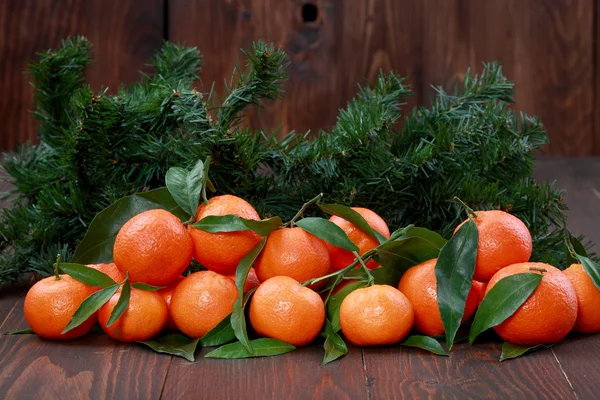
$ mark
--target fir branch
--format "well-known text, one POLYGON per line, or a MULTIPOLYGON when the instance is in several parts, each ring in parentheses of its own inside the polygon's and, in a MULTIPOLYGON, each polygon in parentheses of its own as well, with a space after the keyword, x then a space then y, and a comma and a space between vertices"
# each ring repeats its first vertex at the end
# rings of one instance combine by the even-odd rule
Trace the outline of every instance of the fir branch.
POLYGON ((73 92, 84 84, 85 80, 84 73, 85 69, 91 60, 88 54, 92 46, 86 38, 81 36, 64 39, 59 49, 47 51, 39 54, 40 59, 38 63, 32 63, 29 68, 33 81, 32 85, 36 91, 34 95, 36 106, 34 115, 40 122, 40 139, 47 145, 51 147, 58 147, 62 138, 61 130, 69 119, 70 113, 69 103, 73 92))
POLYGON ((197 80, 202 67, 202 56, 196 47, 187 47, 174 44, 166 41, 161 49, 149 64, 154 67, 155 71, 152 76, 152 83, 160 83, 169 82, 174 85, 181 84, 187 86, 197 80))
POLYGON ((281 86, 287 78, 285 70, 288 64, 286 53, 280 49, 276 49, 274 45, 259 41, 248 51, 242 50, 247 59, 246 71, 242 71, 238 65, 235 69, 230 82, 226 88, 229 94, 217 110, 217 122, 219 129, 226 133, 230 127, 240 124, 241 114, 250 104, 261 107, 264 99, 272 100, 283 97, 281 86))

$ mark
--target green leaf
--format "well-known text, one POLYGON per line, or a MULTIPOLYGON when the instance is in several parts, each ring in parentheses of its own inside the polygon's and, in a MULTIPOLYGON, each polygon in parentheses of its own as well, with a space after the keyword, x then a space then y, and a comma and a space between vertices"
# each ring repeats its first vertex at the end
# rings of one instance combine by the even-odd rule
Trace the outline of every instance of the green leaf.
POLYGON ((334 332, 338 332, 340 329, 339 314, 339 310, 343 301, 348 294, 357 289, 367 285, 361 281, 357 281, 349 284, 340 289, 337 293, 331 296, 327 304, 327 316, 331 323, 334 332))
POLYGON ((311 217, 307 218, 304 218, 296 222, 295 224, 307 232, 337 247, 353 252, 358 252, 359 250, 358 246, 352 242, 341 228, 332 222, 322 218, 311 217))
POLYGON ((35 334, 35 333, 32 329, 28 328, 26 329, 10 332, 4 334, 7 335, 13 335, 30 334, 35 334))
POLYGON ((539 285, 542 279, 542 275, 534 273, 522 273, 508 276, 498 281, 490 291, 486 294, 477 311, 469 335, 469 343, 472 344, 478 335, 488 329, 500 324, 508 318, 526 301, 539 285))
POLYGON ((235 334, 231 325, 231 321, 230 320, 231 314, 226 317, 200 339, 201 345, 205 347, 218 346, 229 342, 235 339, 235 334))
POLYGON ((242 231, 251 230, 262 236, 266 236, 274 230, 280 228, 283 222, 280 217, 274 217, 258 221, 245 219, 233 214, 218 216, 208 216, 193 224, 192 227, 212 233, 242 231))
POLYGON ((579 255, 577 255, 579 262, 583 267, 585 271, 591 279, 594 284, 599 291, 600 289, 600 265, 587 257, 579 255))
POLYGON ((119 230, 129 219, 142 212, 153 209, 165 209, 178 217, 185 222, 189 217, 177 204, 165 187, 146 192, 134 194, 120 199, 96 215, 92 221, 83 239, 77 248, 71 261, 75 263, 89 264, 113 262, 113 245, 119 230))
POLYGON ((155 286, 151 285, 141 282, 134 282, 136 283, 131 283, 131 287, 141 290, 148 291, 157 291, 165 288, 167 286, 155 286))
POLYGON ((231 316, 231 325, 237 338, 250 354, 253 351, 247 333, 244 309, 247 299, 244 302, 244 286, 250 269, 256 259, 264 247, 266 242, 266 236, 240 261, 236 269, 236 286, 238 290, 238 298, 234 304, 231 316))
POLYGON ((266 338, 251 340, 252 353, 248 351, 242 343, 236 342, 222 346, 212 351, 205 355, 205 358, 212 358, 233 359, 255 357, 271 356, 278 355, 290 352, 296 349, 296 347, 288 343, 274 339, 266 338))
POLYGON ((422 349, 430 352, 437 355, 444 356, 448 356, 448 353, 441 345, 437 340, 431 337, 427 336, 416 335, 412 335, 405 339, 400 345, 410 347, 414 347, 422 349))
POLYGON ((211 233, 227 232, 244 231, 249 229, 242 221, 240 217, 236 215, 230 214, 229 215, 217 216, 207 216, 191 225, 194 228, 202 230, 211 233))
POLYGON ((163 353, 181 357, 191 362, 195 360, 194 354, 200 339, 192 339, 182 334, 176 333, 168 333, 143 341, 139 341, 137 342, 147 346, 159 353, 163 353))
POLYGON ((436 233, 423 228, 413 227, 409 227, 402 230, 398 236, 398 230, 391 235, 397 239, 387 241, 379 246, 375 249, 376 253, 373 259, 382 266, 371 271, 371 272, 377 284, 387 284, 393 286, 397 286, 400 279, 404 272, 413 266, 425 261, 438 257, 441 249, 447 242, 445 239, 436 233))
POLYGON ((82 264, 70 263, 61 263, 59 268, 74 279, 83 283, 89 286, 98 287, 106 287, 111 286, 117 283, 112 278, 100 271, 82 264))
POLYGON ((325 353, 323 361, 323 365, 333 361, 343 356, 348 353, 348 349, 345 343, 341 337, 334 329, 329 319, 326 318, 324 326, 324 330, 321 334, 325 339, 324 345, 325 353))
POLYGON ((196 216, 204 177, 203 168, 205 167, 203 162, 199 160, 191 171, 178 167, 171 167, 167 172, 165 178, 165 182, 168 189, 173 198, 181 208, 184 211, 190 216, 196 216))
POLYGON ((502 346, 502 352, 501 356, 499 360, 501 362, 505 360, 516 358, 521 356, 526 353, 536 351, 545 348, 551 347, 551 345, 538 345, 528 346, 516 345, 506 342, 504 342, 502 346))
POLYGON ((372 228, 360 214, 349 207, 338 204, 318 204, 319 208, 326 213, 330 215, 335 215, 348 221, 370 236, 376 239, 380 244, 387 240, 384 236, 372 228))
POLYGON ((63 334, 80 325, 85 321, 101 307, 116 293, 120 286, 119 284, 116 284, 102 289, 90 295, 81 303, 68 324, 62 332, 63 334))
POLYGON ((470 218, 446 244, 441 250, 435 268, 435 274, 437 286, 438 304, 445 331, 448 349, 451 350, 456 333, 461 324, 464 313, 465 303, 472 284, 472 279, 475 267, 478 243, 478 232, 475 224, 470 218))
MULTIPOLYGON (((568 238, 576 254, 582 256, 587 257, 587 253, 583 245, 580 240, 567 231, 568 238)), ((566 254, 566 267, 569 267, 570 265, 580 263, 578 259, 571 254, 571 252, 567 245, 566 254)))
POLYGON ((252 220, 248 219, 240 218, 245 226, 256 233, 261 236, 267 236, 273 231, 279 228, 283 225, 283 222, 279 216, 276 216, 271 218, 260 220, 252 220))
POLYGON ((117 302, 111 313, 111 314, 106 326, 108 327, 112 325, 127 309, 129 304, 131 288, 128 273, 122 287, 121 293, 117 302))

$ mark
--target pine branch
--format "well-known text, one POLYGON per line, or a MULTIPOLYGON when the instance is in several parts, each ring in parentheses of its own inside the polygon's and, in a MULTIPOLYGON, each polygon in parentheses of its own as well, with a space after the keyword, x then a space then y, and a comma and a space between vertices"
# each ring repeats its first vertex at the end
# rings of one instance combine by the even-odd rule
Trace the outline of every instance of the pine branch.
POLYGON ((70 112, 69 105, 70 99, 75 90, 85 83, 84 70, 91 61, 88 54, 92 46, 86 38, 81 36, 63 40, 61 48, 39 53, 40 62, 30 64, 30 72, 34 82, 35 96, 36 110, 33 115, 40 121, 40 139, 47 145, 51 147, 58 147, 62 138, 61 129, 69 119, 70 112))
POLYGON ((274 45, 259 41, 253 45, 250 51, 242 50, 247 59, 246 71, 242 71, 238 65, 235 69, 230 82, 227 86, 228 95, 217 111, 218 128, 225 132, 231 127, 239 124, 242 117, 241 113, 251 104, 261 107, 264 99, 272 100, 283 98, 281 86, 287 78, 285 70, 288 64, 286 54, 280 49, 276 49, 274 45))

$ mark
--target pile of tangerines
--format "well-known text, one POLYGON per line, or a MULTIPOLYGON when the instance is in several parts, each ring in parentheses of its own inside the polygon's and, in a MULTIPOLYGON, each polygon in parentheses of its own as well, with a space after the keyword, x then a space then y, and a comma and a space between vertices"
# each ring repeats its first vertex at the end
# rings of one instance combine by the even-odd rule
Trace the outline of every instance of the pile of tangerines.
MULTIPOLYGON (((114 263, 88 265, 120 285, 100 308, 76 326, 66 329, 85 300, 100 293, 101 288, 87 285, 66 274, 58 274, 39 281, 29 290, 24 303, 24 313, 30 328, 41 337, 52 339, 70 339, 86 335, 96 323, 113 339, 126 342, 148 340, 166 329, 179 331, 191 338, 201 338, 231 313, 240 295, 236 282, 236 267, 264 239, 252 230, 237 230, 213 233, 184 224, 178 217, 163 209, 153 209, 138 214, 123 225, 116 238, 113 249, 114 263), (183 276, 193 258, 206 269, 183 276), (129 304, 120 301, 123 290, 128 290, 129 304)), ((356 259, 380 245, 377 240, 343 218, 333 215, 329 220, 337 225, 360 250, 354 253, 325 241, 293 223, 270 232, 245 281, 244 292, 253 294, 248 300, 250 324, 258 336, 276 339, 297 346, 308 345, 322 332, 326 317, 324 302, 344 287, 357 281, 353 274, 339 274, 353 264, 367 272, 379 267, 375 259, 356 259), (335 288, 330 284, 333 277, 339 277, 335 288)), ((600 331, 600 292, 581 265, 577 263, 562 271, 548 264, 529 262, 532 252, 532 238, 525 224, 513 215, 502 211, 479 211, 470 216, 478 231, 477 257, 472 285, 465 303, 463 323, 471 318, 486 295, 501 279, 524 272, 542 275, 541 281, 535 290, 515 312, 494 328, 498 335, 508 342, 520 345, 550 344, 560 340, 573 330, 588 333, 600 331)), ((435 269, 435 258, 409 268, 403 275, 397 287, 366 281, 343 299, 339 312, 339 326, 344 337, 357 346, 392 344, 402 341, 413 329, 425 335, 436 336, 445 333, 439 307, 435 269)), ((260 220, 259 215, 249 203, 235 195, 221 195, 199 205, 195 220, 199 221, 208 216, 236 215, 247 220, 260 220)), ((390 232, 384 220, 367 208, 352 208, 380 235, 389 239, 390 232)))

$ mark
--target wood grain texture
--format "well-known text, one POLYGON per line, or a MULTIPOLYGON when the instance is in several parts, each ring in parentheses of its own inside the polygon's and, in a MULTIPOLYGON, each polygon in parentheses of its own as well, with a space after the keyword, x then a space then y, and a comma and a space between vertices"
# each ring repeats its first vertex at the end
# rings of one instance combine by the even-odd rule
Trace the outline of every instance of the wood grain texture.
MULTIPOLYGON (((401 6, 392 0, 350 2, 339 0, 321 0, 313 2, 319 8, 315 22, 305 22, 302 18, 302 9, 306 1, 250 0, 216 1, 196 1, 170 0, 169 5, 169 39, 198 46, 205 56, 203 79, 206 84, 217 81, 217 91, 222 92, 222 82, 230 76, 230 71, 240 55, 239 49, 259 39, 274 43, 288 52, 291 63, 289 70, 289 80, 285 86, 285 99, 262 110, 251 112, 248 121, 255 128, 274 129, 281 125, 283 133, 293 130, 302 131, 328 129, 334 126, 338 112, 357 92, 358 84, 374 79, 380 69, 389 70, 393 66, 403 74, 420 79, 420 63, 415 64, 412 60, 420 57, 421 48, 419 44, 420 28, 414 17, 421 9, 417 2, 406 2, 401 6), (405 60, 403 64, 393 64, 394 60, 405 60), (217 32, 228 32, 224 36, 217 32)), ((421 86, 421 82, 413 82, 417 88, 421 86)))
POLYGON ((17 335, 7 336, 3 333, 28 328, 22 312, 23 303, 20 299, 16 309, 2 325, 0 341, 0 397, 10 399, 53 399, 68 398, 105 399, 109 398, 128 399, 159 399, 172 357, 156 353, 139 345, 118 343, 111 340, 105 335, 89 335, 83 338, 67 341, 48 341, 33 335, 17 335))
POLYGON ((482 61, 497 59, 501 62, 508 77, 516 82, 516 105, 518 109, 540 117, 547 129, 550 141, 548 153, 576 156, 600 155, 600 147, 594 131, 594 88, 598 72, 594 55, 595 43, 594 32, 597 28, 598 19, 594 18, 595 5, 593 0, 532 1, 508 0, 500 2, 483 2, 471 1, 468 11, 471 42, 469 64, 475 67, 482 61))
POLYGON ((590 241, 597 244, 592 250, 600 253, 600 232, 598 228, 600 224, 600 186, 600 158, 587 158, 539 157, 533 175, 537 180, 556 181, 556 186, 565 190, 564 201, 569 208, 566 212, 569 230, 576 235, 584 235, 590 241))
POLYGON ((29 77, 24 73, 30 61, 35 59, 35 53, 59 45, 62 38, 69 35, 86 34, 95 46, 94 62, 87 76, 93 89, 98 90, 102 87, 109 87, 113 93, 122 82, 129 82, 139 79, 138 70, 143 70, 147 60, 161 44, 163 37, 163 0, 124 0, 107 2, 102 0, 79 1, 75 0, 54 1, 50 0, 7 0, 0 2, 0 83, 0 120, 4 122, 0 128, 0 150, 14 149, 18 144, 28 140, 37 140, 37 125, 29 111, 33 109, 33 91, 28 82, 29 77))
POLYGON ((469 398, 502 399, 507 398, 532 399, 553 399, 557 398, 572 399, 576 398, 553 355, 550 351, 534 353, 522 358, 499 363, 500 344, 457 345, 453 350, 450 357, 435 357, 420 350, 387 347, 365 348, 365 368, 370 385, 369 391, 373 399, 386 398, 436 398, 459 399, 469 398))
POLYGON ((598 367, 598 361, 600 358, 600 335, 596 334, 594 335, 585 335, 571 337, 553 347, 552 351, 570 384, 580 399, 592 399, 597 398, 600 381, 600 370, 598 367))
POLYGON ((356 84, 375 77, 379 69, 393 69, 410 78, 416 96, 409 105, 428 104, 432 85, 449 86, 470 67, 477 71, 481 70, 481 62, 498 60, 504 64, 506 74, 517 83, 516 108, 542 117, 552 142, 548 148, 550 153, 579 156, 600 154, 599 133, 594 131, 594 81, 596 77, 594 35, 594 0, 530 1, 508 0, 500 2, 483 2, 476 0, 375 1, 365 0, 346 2, 339 0, 231 0, 227 1, 169 0, 169 39, 199 46, 206 56, 204 82, 221 81, 228 77, 241 47, 248 47, 253 40, 262 39, 273 42, 287 50, 292 62, 284 101, 259 112, 253 111, 247 121, 256 128, 271 129, 281 125, 282 132, 327 129, 333 125, 338 111, 357 92, 356 84), (311 22, 302 21, 302 8, 308 2, 318 7, 318 18, 311 22))
POLYGON ((190 363, 184 360, 174 358, 164 388, 164 399, 183 399, 200 397, 210 399, 222 399, 239 398, 250 399, 367 399, 361 352, 360 348, 351 348, 348 355, 332 364, 322 365, 323 351, 321 346, 314 345, 309 347, 300 348, 294 352, 274 357, 234 360, 206 359, 202 358, 210 349, 204 349, 196 354, 196 363, 190 363))

